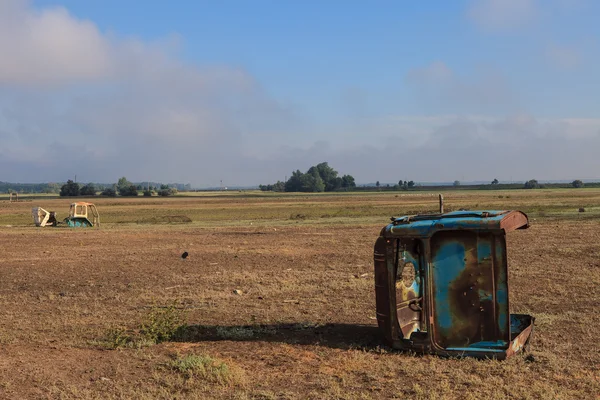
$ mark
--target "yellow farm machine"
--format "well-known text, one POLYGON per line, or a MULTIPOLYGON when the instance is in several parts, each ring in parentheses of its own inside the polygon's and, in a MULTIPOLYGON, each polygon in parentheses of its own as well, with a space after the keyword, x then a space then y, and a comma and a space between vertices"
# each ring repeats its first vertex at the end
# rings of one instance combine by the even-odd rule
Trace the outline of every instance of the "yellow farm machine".
POLYGON ((63 221, 58 221, 54 211, 48 211, 40 207, 36 207, 32 208, 32 214, 35 225, 39 227, 52 226, 58 226, 60 223, 70 227, 99 227, 100 223, 99 214, 96 207, 93 203, 83 202, 75 202, 70 205, 69 214, 63 221))

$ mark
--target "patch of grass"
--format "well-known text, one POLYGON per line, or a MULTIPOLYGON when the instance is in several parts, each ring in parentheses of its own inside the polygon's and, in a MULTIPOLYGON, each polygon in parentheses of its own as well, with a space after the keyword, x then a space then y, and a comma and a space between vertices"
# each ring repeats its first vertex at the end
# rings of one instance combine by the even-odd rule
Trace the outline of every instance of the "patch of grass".
POLYGON ((118 348, 127 347, 134 342, 134 338, 126 329, 122 328, 112 328, 107 331, 104 342, 107 347, 115 349, 118 348))
POLYGON ((190 354, 181 357, 177 357, 168 364, 169 368, 181 375, 187 380, 192 380, 197 379, 222 385, 229 385, 238 384, 243 382, 243 375, 242 371, 236 368, 232 368, 224 362, 206 355, 200 355, 190 354))
POLYGON ((152 342, 157 343, 168 341, 174 338, 181 330, 185 328, 185 311, 176 307, 175 305, 170 305, 166 307, 153 307, 146 317, 140 328, 140 333, 143 337, 152 342))
POLYGON ((153 307, 147 315, 137 331, 119 327, 109 329, 102 340, 93 342, 101 346, 112 349, 125 348, 136 348, 138 349, 174 339, 186 329, 185 318, 185 310, 180 309, 173 305, 163 307, 153 307))

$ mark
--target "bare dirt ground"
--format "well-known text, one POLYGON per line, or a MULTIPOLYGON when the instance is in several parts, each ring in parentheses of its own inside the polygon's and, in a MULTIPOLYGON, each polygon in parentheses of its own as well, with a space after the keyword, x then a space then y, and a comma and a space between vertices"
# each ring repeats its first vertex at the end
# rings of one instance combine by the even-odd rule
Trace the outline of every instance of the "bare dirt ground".
POLYGON ((519 209, 530 212, 532 228, 508 235, 511 312, 528 312, 537 318, 529 353, 504 361, 441 358, 394 352, 381 345, 376 324, 372 263, 373 243, 390 216, 435 209, 437 198, 429 195, 261 196, 234 195, 160 199, 96 199, 103 223, 99 229, 33 228, 29 210, 36 204, 66 216, 69 200, 40 199, 15 203, 0 200, 0 399, 30 399, 157 399, 380 399, 393 398, 550 399, 597 398, 600 391, 600 347, 597 335, 600 319, 600 190, 533 191, 455 193, 446 199, 453 207, 519 209), (148 326, 166 316, 162 327, 185 325, 167 340, 154 340, 148 337, 148 326), (171 223, 174 216, 187 216, 191 223, 171 223), (579 206, 586 206, 586 213, 576 213, 579 206))

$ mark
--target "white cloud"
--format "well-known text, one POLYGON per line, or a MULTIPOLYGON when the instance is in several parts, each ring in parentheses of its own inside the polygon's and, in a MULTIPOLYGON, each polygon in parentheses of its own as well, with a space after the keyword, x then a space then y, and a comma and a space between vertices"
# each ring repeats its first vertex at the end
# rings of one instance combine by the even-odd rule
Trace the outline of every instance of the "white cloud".
POLYGON ((441 61, 435 61, 428 65, 412 69, 407 73, 405 81, 413 92, 413 98, 421 103, 423 107, 431 113, 484 113, 489 112, 494 114, 512 112, 519 107, 510 85, 502 74, 492 68, 485 66, 478 67, 470 76, 462 76, 454 72, 451 68, 441 61))
POLYGON ((536 18, 538 12, 535 0, 472 0, 467 12, 468 17, 478 26, 482 29, 488 31, 507 31, 524 26, 536 18))
POLYGON ((28 84, 51 83, 78 80, 93 80, 105 77, 113 73, 115 66, 111 54, 114 50, 109 40, 101 35, 95 25, 89 21, 75 19, 63 8, 58 7, 40 11, 34 11, 27 7, 27 2, 19 0, 4 0, 0 5, 0 51, 2 55, 0 66, 0 83, 28 84))
POLYGON ((256 80, 243 69, 224 66, 198 66, 182 62, 176 57, 177 44, 169 37, 156 43, 104 34, 91 22, 78 19, 62 8, 37 10, 22 0, 5 0, 0 3, 0 127, 0 152, 9 166, 21 165, 21 168, 0 168, 0 180, 40 181, 65 179, 76 173, 85 180, 101 181, 126 175, 131 179, 177 180, 201 184, 222 176, 243 182, 248 174, 227 158, 242 158, 247 154, 264 150, 289 127, 288 132, 294 132, 295 115, 267 95, 256 80), (262 137, 259 144, 252 139, 257 136, 262 137))

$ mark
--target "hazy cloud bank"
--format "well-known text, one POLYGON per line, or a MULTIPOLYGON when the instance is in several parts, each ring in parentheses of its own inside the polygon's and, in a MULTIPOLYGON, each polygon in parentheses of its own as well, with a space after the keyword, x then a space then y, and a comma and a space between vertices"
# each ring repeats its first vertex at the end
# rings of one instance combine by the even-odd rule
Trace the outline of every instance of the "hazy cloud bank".
MULTIPOLYGON (((228 185, 250 185, 283 179, 296 169, 303 169, 325 160, 342 173, 353 174, 358 182, 412 180, 421 181, 497 179, 566 179, 600 177, 600 162, 595 153, 600 147, 600 119, 537 118, 527 113, 507 78, 492 68, 483 68, 471 76, 458 73, 442 61, 415 67, 404 77, 409 97, 423 106, 422 116, 378 115, 363 110, 368 91, 349 90, 348 108, 356 115, 350 121, 336 120, 326 127, 313 125, 309 115, 303 115, 269 95, 259 81, 242 68, 223 65, 195 65, 182 61, 177 53, 182 41, 175 35, 153 43, 99 31, 94 22, 78 19, 62 8, 34 9, 24 0, 7 0, 0 2, 0 168, 0 180, 30 182, 65 180, 77 174, 80 181, 111 182, 124 175, 135 181, 189 182, 195 185, 217 185, 221 179, 228 185)), ((499 19, 486 21, 493 26, 520 24, 529 18, 534 2, 495 2, 490 0, 473 9, 473 17, 485 22, 485 13, 496 12, 499 19)), ((553 55, 568 68, 579 62, 575 54, 556 48, 553 55)))

